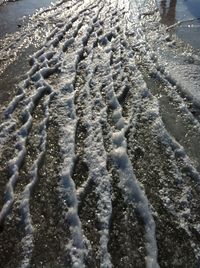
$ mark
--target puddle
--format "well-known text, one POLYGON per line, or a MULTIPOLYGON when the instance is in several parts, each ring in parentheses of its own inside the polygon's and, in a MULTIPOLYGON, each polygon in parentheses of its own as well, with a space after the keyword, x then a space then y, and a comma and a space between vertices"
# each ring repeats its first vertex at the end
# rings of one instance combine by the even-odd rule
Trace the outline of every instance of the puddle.
POLYGON ((17 61, 7 67, 7 69, 2 73, 4 74, 0 74, 0 108, 8 102, 12 98, 13 94, 16 94, 18 87, 18 83, 23 80, 23 76, 24 74, 30 67, 28 60, 29 58, 29 54, 30 54, 34 53, 35 49, 35 47, 31 45, 30 46, 26 48, 18 59, 17 61))
POLYGON ((188 126, 188 124, 181 115, 177 111, 174 106, 167 97, 168 96, 162 96, 159 101, 160 108, 160 112, 162 117, 162 119, 169 133, 183 146, 189 157, 193 160, 194 164, 198 171, 200 171, 200 159, 199 155, 200 145, 200 138, 198 134, 192 126, 188 126))
POLYGON ((182 22, 178 28, 177 26, 176 33, 182 40, 191 45, 195 48, 198 49, 200 48, 200 5, 199 0, 189 0, 185 1, 181 0, 157 0, 157 4, 159 8, 161 16, 161 22, 169 26, 179 21, 180 21, 182 22))
POLYGON ((197 170, 200 172, 200 153, 199 155, 200 147, 200 139, 199 135, 193 125, 189 124, 188 122, 180 112, 177 108, 175 104, 171 98, 166 94, 164 86, 161 82, 156 79, 149 76, 144 73, 143 72, 147 85, 153 94, 153 95, 157 97, 159 101, 159 106, 160 114, 162 118, 164 124, 167 130, 174 139, 183 146, 187 154, 193 162, 197 170))
POLYGON ((18 0, 20 1, 12 2, 7 2, 1 5, 0 6, 0 38, 4 37, 7 33, 12 33, 18 30, 21 26, 23 22, 23 17, 32 15, 37 9, 44 7, 48 7, 51 3, 56 2, 56 0, 38 0, 40 1, 32 0, 18 0))
POLYGON ((185 22, 181 23, 181 24, 176 30, 177 35, 184 41, 187 43, 191 44, 195 49, 200 49, 200 21, 199 19, 191 22, 185 22))

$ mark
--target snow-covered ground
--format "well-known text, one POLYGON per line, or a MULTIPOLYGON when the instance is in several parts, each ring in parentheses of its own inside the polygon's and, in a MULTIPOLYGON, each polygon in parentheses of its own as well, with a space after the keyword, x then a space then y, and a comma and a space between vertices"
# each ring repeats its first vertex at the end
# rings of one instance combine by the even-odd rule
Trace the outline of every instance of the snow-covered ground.
POLYGON ((3 267, 93 267, 200 267, 200 220, 199 211, 200 197, 199 193, 200 173, 200 81, 198 76, 200 62, 198 54, 190 47, 185 45, 160 23, 160 15, 154 0, 96 0, 62 0, 47 9, 38 11, 21 30, 1 40, 0 73, 4 85, 0 92, 0 96, 4 96, 3 88, 12 92, 3 98, 0 128, 0 167, 1 171, 0 188, 0 262, 3 267), (17 77, 17 87, 13 86, 13 75, 17 77), (29 55, 29 69, 26 62, 29 55))

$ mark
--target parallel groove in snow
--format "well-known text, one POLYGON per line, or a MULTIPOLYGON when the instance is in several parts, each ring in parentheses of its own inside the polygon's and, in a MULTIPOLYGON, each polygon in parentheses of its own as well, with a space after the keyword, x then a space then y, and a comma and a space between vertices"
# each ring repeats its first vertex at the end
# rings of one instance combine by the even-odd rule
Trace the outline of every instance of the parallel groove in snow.
MULTIPOLYGON (((25 80, 19 85, 19 90, 4 112, 4 120, 0 126, 0 150, 3 158, 8 140, 17 140, 13 144, 14 155, 8 161, 9 176, 3 179, 6 185, 5 200, 0 212, 0 225, 9 242, 10 218, 15 217, 19 210, 21 242, 17 240, 21 249, 20 267, 25 268, 37 265, 38 261, 32 262, 32 256, 40 250, 36 240, 38 236, 43 238, 34 222, 34 216, 38 207, 32 201, 32 196, 40 184, 40 169, 48 150, 48 123, 52 116, 57 127, 56 142, 60 152, 57 179, 55 183, 57 190, 45 195, 46 199, 56 193, 60 203, 52 206, 62 212, 62 217, 53 222, 60 221, 63 229, 60 233, 64 234, 62 247, 58 254, 63 253, 63 265, 67 267, 111 267, 123 265, 126 260, 133 261, 132 255, 139 254, 137 261, 143 258, 147 268, 159 268, 160 254, 165 249, 156 231, 156 224, 161 218, 166 225, 168 220, 163 219, 164 212, 158 210, 160 201, 174 222, 173 232, 177 228, 185 231, 185 237, 189 239, 187 247, 196 253, 195 261, 200 258, 199 253, 200 243, 194 236, 200 233, 198 210, 198 205, 192 202, 193 194, 198 202, 199 184, 199 174, 184 149, 170 134, 162 121, 157 96, 152 95, 145 82, 145 77, 139 65, 139 56, 145 61, 147 70, 154 70, 156 74, 169 89, 166 93, 182 112, 190 123, 200 133, 199 123, 187 107, 181 110, 185 103, 165 73, 161 72, 162 68, 154 59, 153 48, 148 44, 142 17, 154 16, 155 10, 147 14, 147 9, 154 5, 151 0, 146 1, 144 8, 139 1, 103 0, 76 0, 72 1, 61 1, 46 11, 42 10, 34 18, 54 24, 42 30, 48 29, 44 44, 30 59, 31 69, 27 71, 25 80), (156 162, 162 157, 169 165, 171 171, 166 171, 164 167, 158 168, 157 185, 154 180, 148 182, 148 174, 139 174, 146 167, 137 167, 140 162, 148 165, 146 153, 153 146, 162 154, 153 156, 156 162), (134 246, 141 245, 142 249, 127 249, 127 256, 123 256, 124 252, 113 252, 118 246, 119 236, 129 243, 137 231, 129 229, 133 226, 142 231, 139 242, 135 241, 134 246), (120 222, 128 224, 125 229, 115 225, 118 218, 113 213, 117 213, 116 207, 125 211, 119 211, 120 222), (128 230, 126 234, 114 234, 115 230, 128 230), (141 142, 142 134, 153 139, 141 142), (41 113, 38 118, 33 116, 39 109, 41 113), (195 217, 187 219, 189 210, 195 217), (178 190, 174 189, 178 180, 180 184, 178 190), (38 136, 33 139, 35 126, 38 136), (23 171, 28 169, 27 175, 23 177, 23 171), (30 148, 36 139, 35 148, 30 148), (154 193, 154 185, 159 192, 154 193), (153 189, 147 189, 148 183, 153 189), (34 213, 30 210, 34 206, 34 213), (170 174, 173 181, 169 180, 170 174)), ((9 45, 2 50, 3 56, 13 47, 11 39, 9 45)), ((17 41, 22 47, 26 44, 28 36, 24 33, 26 37, 24 41, 17 41)), ((50 267, 51 263, 40 263, 46 267, 50 267)), ((29 28, 35 30, 38 26, 35 24, 29 28)), ((52 228, 45 226, 47 234, 52 228)), ((54 245, 47 245, 54 250, 54 245)), ((45 200, 47 208, 49 201, 45 200)), ((39 190, 44 193, 46 189, 39 190)))
POLYGON ((30 267, 30 263, 32 251, 34 244, 33 240, 34 228, 32 222, 30 210, 30 198, 33 191, 37 183, 38 179, 38 170, 45 153, 46 149, 47 129, 47 125, 49 117, 49 106, 50 102, 56 93, 52 92, 46 99, 44 103, 44 118, 40 124, 39 126, 40 134, 40 152, 32 167, 30 172, 31 174, 31 180, 29 184, 27 184, 22 194, 22 200, 20 206, 21 213, 24 223, 25 235, 26 235, 23 239, 23 247, 22 245, 23 250, 23 254, 24 258, 21 265, 22 268, 29 267, 30 267))
MULTIPOLYGON (((63 116, 66 112, 65 123, 60 130, 62 134, 61 136, 60 145, 62 149, 62 155, 64 162, 63 168, 61 172, 61 181, 60 190, 64 205, 68 211, 66 213, 66 219, 69 223, 71 231, 72 239, 71 244, 67 245, 68 250, 69 248, 72 263, 72 267, 80 266, 84 267, 84 257, 88 255, 88 251, 87 247, 90 247, 87 240, 84 236, 82 231, 81 224, 78 214, 78 203, 75 190, 75 186, 73 181, 71 177, 73 172, 75 156, 74 153, 74 148, 76 128, 77 122, 74 105, 74 85, 76 76, 76 72, 77 66, 81 59, 81 56, 83 52, 83 48, 87 43, 93 31, 94 25, 98 17, 99 13, 103 7, 101 7, 91 19, 91 23, 85 33, 85 36, 82 37, 82 48, 79 48, 79 54, 75 54, 74 66, 70 61, 68 68, 74 70, 74 76, 68 78, 70 79, 68 83, 62 90, 61 97, 62 95, 61 102, 68 108, 65 112, 63 109, 63 116), (72 196, 69 195, 70 192, 72 196)), ((67 70, 66 65, 63 71, 67 70)))
POLYGON ((112 156, 114 160, 120 176, 120 185, 123 189, 125 196, 126 201, 135 203, 140 215, 144 222, 146 230, 147 248, 147 254, 148 252, 147 261, 147 267, 158 267, 157 258, 157 248, 155 234, 155 224, 149 208, 148 200, 144 194, 141 190, 136 180, 131 163, 126 152, 125 128, 124 120, 121 114, 121 107, 114 92, 113 85, 112 77, 110 75, 110 85, 108 85, 106 89, 107 93, 107 100, 113 111, 112 119, 114 124, 114 129, 112 137, 113 145, 114 149, 112 153, 112 156))

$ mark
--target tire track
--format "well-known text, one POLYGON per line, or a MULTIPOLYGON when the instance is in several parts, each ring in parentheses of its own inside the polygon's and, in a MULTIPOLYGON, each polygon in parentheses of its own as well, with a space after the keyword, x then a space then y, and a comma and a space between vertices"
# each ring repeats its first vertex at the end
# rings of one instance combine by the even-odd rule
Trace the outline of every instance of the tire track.
MULTIPOLYGON (((74 155, 75 146, 74 148, 75 141, 74 139, 75 137, 77 121, 74 104, 74 88, 76 77, 76 72, 79 62, 82 58, 84 47, 86 46, 89 39, 93 31, 94 27, 93 26, 97 19, 99 13, 103 6, 100 6, 100 8, 96 10, 95 14, 90 21, 91 25, 89 24, 88 28, 85 32, 85 37, 82 37, 82 47, 79 51, 81 52, 75 55, 75 65, 71 68, 75 70, 73 78, 71 79, 71 74, 66 72, 65 74, 69 75, 70 82, 65 86, 65 92, 63 89, 62 96, 62 102, 66 100, 66 107, 68 107, 66 111, 63 111, 64 115, 67 112, 65 119, 66 120, 64 125, 61 124, 60 132, 62 133, 60 142, 59 142, 62 149, 63 161, 63 168, 61 171, 61 181, 60 188, 61 194, 63 201, 67 203, 66 212, 66 219, 70 226, 71 236, 71 240, 67 247, 70 256, 71 262, 72 267, 76 265, 85 266, 85 258, 87 261, 88 251, 90 247, 89 241, 85 237, 82 230, 81 224, 78 213, 78 202, 76 196, 75 186, 71 176, 73 174, 75 154, 74 155), (74 194, 69 197, 68 191, 74 194), (66 125, 72 128, 65 129, 66 125), (64 139, 62 138, 63 134, 64 139)), ((70 62, 69 64, 69 70, 71 69, 70 62)), ((77 41, 77 48, 79 44, 77 41)), ((65 80, 67 78, 65 75, 65 80)), ((65 69, 67 71, 66 66, 65 69)))
MULTIPOLYGON (((110 266, 110 258, 107 249, 109 216, 111 212, 109 206, 110 199, 109 195, 109 180, 106 165, 106 161, 101 158, 106 158, 106 153, 102 146, 103 143, 101 131, 101 126, 99 122, 101 113, 99 109, 101 107, 100 94, 95 77, 98 76, 98 64, 97 64, 100 52, 98 48, 98 41, 100 46, 102 46, 106 37, 103 30, 99 31, 97 27, 98 34, 96 36, 97 39, 91 44, 91 48, 87 47, 90 52, 87 58, 88 62, 86 63, 88 76, 86 76, 86 82, 79 94, 79 98, 83 101, 82 105, 84 109, 82 108, 83 119, 87 127, 86 130, 88 134, 85 140, 85 158, 89 168, 87 180, 82 184, 78 190, 78 195, 80 199, 79 213, 83 223, 83 226, 86 231, 87 237, 92 241, 93 257, 97 261, 96 265, 98 266, 105 267, 110 266), (87 203, 93 204, 93 209, 88 209, 87 203), (95 232, 96 233, 95 237, 91 237, 91 231, 95 232), (95 212, 94 209, 97 205, 97 209, 95 212), (93 150, 93 155, 91 158, 91 153, 93 150), (98 247, 100 252, 98 254, 98 247)), ((95 23, 101 28, 101 23, 95 23)))
MULTIPOLYGON (((188 252, 187 260, 192 266, 198 264, 198 245, 191 241, 195 239, 188 230, 186 217, 186 207, 191 207, 188 197, 190 196, 190 189, 197 186, 180 187, 179 182, 185 181, 184 177, 183 168, 184 165, 189 165, 188 170, 193 170, 187 174, 191 177, 192 180, 198 180, 198 174, 194 169, 189 159, 183 151, 183 148, 173 140, 167 132, 164 126, 160 123, 161 128, 154 129, 151 139, 150 137, 152 130, 146 126, 150 124, 150 121, 154 122, 151 127, 155 128, 153 124, 158 125, 157 119, 161 120, 158 108, 158 103, 154 102, 154 104, 149 106, 153 99, 155 100, 147 89, 146 97, 147 99, 143 101, 145 108, 140 109, 140 113, 138 119, 139 122, 129 131, 134 134, 128 137, 129 151, 129 155, 134 156, 134 160, 132 162, 136 169, 137 176, 144 185, 149 199, 155 210, 155 213, 158 213, 158 217, 155 217, 157 229, 157 237, 159 253, 159 263, 165 268, 165 262, 170 263, 170 265, 178 265, 177 256, 181 264, 186 261, 185 255, 181 253, 180 248, 181 246, 183 252, 188 252), (174 245, 177 245, 175 250, 173 248, 173 252, 165 245, 173 240, 174 245), (165 232, 161 223, 162 222, 166 230, 165 242, 161 241, 162 234, 165 232), (160 190, 156 189, 152 191, 156 186, 160 189, 158 185, 158 181, 162 184, 164 189, 160 190), (163 143, 168 147, 164 149, 164 153, 160 151, 156 153, 154 150, 162 150, 163 143), (189 245, 180 239, 182 236, 191 242, 189 245), (141 140, 138 142, 137 136, 141 131, 141 140), (134 148, 132 144, 132 139, 138 145, 134 148), (155 156, 162 155, 162 162, 155 156), (174 178, 174 186, 170 183, 173 176, 174 178), (159 205, 159 199, 161 199, 162 209, 159 205), (183 153, 183 155, 176 153, 176 150, 183 153), (168 160, 164 160, 165 153, 167 156, 168 160), (174 154, 172 152, 169 157, 169 151, 173 150, 174 154), (151 159, 151 155, 154 156, 155 160, 151 159), (180 168, 180 162, 182 162, 183 166, 180 168), (144 167, 148 167, 150 165, 150 169, 142 168, 144 167), (156 197, 156 192, 159 192, 158 197, 156 197), (167 252, 162 249, 167 247, 167 252), (158 142, 156 136, 160 137, 158 142), (175 222, 172 227, 171 222, 175 222), (196 260, 195 260, 194 252, 196 256, 196 260), (153 145, 150 145, 154 140, 153 145), (181 200, 180 203, 176 200, 181 200), (169 163, 171 159, 173 162, 169 163), (152 170, 156 168, 155 172, 152 170), (165 212, 162 211, 164 207, 165 212), (144 125, 143 129, 140 128, 144 125), (180 196, 176 198, 180 193, 180 196)), ((139 50, 148 63, 148 69, 151 70, 155 67, 148 62, 152 52, 152 48, 146 43, 149 50, 147 55, 144 55, 143 46, 139 47, 139 50)), ((188 112, 188 119, 194 122, 188 112)), ((175 91, 171 87, 171 92, 175 91)), ((141 38, 145 37, 144 33, 141 38)), ((140 58, 138 62, 142 62, 140 58)), ((152 85, 148 83, 147 86, 152 85)), ((174 96, 172 99, 175 100, 174 96)), ((143 78, 145 81, 145 76, 143 78)))
MULTIPOLYGON (((118 170, 120 178, 120 184, 126 197, 124 198, 129 202, 133 202, 139 214, 142 219, 145 226, 147 243, 146 247, 147 253, 146 263, 147 267, 153 267, 157 266, 157 249, 155 235, 155 226, 153 218, 150 211, 148 207, 148 202, 146 196, 144 196, 136 181, 135 176, 133 172, 131 163, 126 153, 126 145, 124 129, 125 128, 124 121, 121 114, 121 108, 113 89, 112 82, 110 80, 111 86, 107 88, 107 100, 113 111, 112 119, 113 121, 113 125, 116 129, 113 133, 112 140, 114 149, 112 153, 113 160, 118 170)), ((108 77, 111 79, 113 77, 108 77)))
MULTIPOLYGON (((27 105, 28 107, 28 111, 25 110, 22 114, 25 121, 24 126, 23 124, 20 130, 19 129, 18 139, 23 138, 23 136, 27 134, 23 132, 29 132, 32 122, 31 113, 33 112, 35 105, 44 93, 42 93, 46 90, 51 90, 51 88, 46 85, 42 86, 42 79, 46 79, 46 78, 57 70, 60 65, 56 63, 54 67, 49 67, 45 60, 45 59, 50 60, 53 55, 51 51, 44 56, 44 48, 36 53, 34 60, 37 58, 42 62, 41 67, 37 62, 28 73, 27 75, 29 78, 25 80, 24 85, 21 89, 22 92, 12 101, 7 109, 6 108, 5 114, 6 118, 10 119, 7 127, 3 124, 2 128, 4 133, 2 134, 6 137, 7 132, 12 128, 13 128, 13 124, 15 125, 15 119, 13 123, 12 115, 17 105, 24 97, 26 93, 26 87, 30 80, 36 81, 36 86, 37 90, 36 94, 24 101, 29 103, 27 105), (28 117, 28 119, 25 118, 28 117)), ((13 201, 12 194, 13 196, 13 186, 14 186, 18 176, 17 173, 17 169, 16 172, 14 170, 7 187, 9 190, 6 195, 9 195, 8 200, 11 200, 5 204, 2 210, 1 222, 3 222, 6 212, 11 208, 13 201), (9 193, 10 190, 10 195, 9 193)), ((15 160, 12 166, 18 169, 23 161, 25 154, 25 150, 26 136, 20 145, 25 144, 21 147, 23 147, 20 151, 19 149, 19 154, 16 161, 15 160)), ((82 24, 78 24, 77 28, 74 32, 74 38, 77 34, 82 24)), ((74 23, 78 17, 76 16, 72 20, 74 23)))
MULTIPOLYGON (((105 89, 104 87, 105 92, 104 94, 106 95, 107 99, 108 102, 112 101, 108 98, 113 98, 114 94, 114 91, 110 92, 108 91, 111 90, 109 86, 105 89)), ((113 116, 114 122, 116 118, 116 122, 117 124, 117 120, 118 122, 118 125, 115 127, 119 128, 121 128, 119 127, 123 125, 123 120, 119 120, 119 122, 117 117, 117 113, 116 111, 116 115, 113 116)), ((109 103, 109 105, 112 107, 113 104, 113 110, 115 110, 114 106, 115 107, 117 107, 118 103, 117 98, 113 100, 113 103, 109 103)), ((110 78, 108 75, 104 78, 107 79, 110 83, 110 78)), ((117 139, 115 143, 113 139, 114 145, 115 146, 119 146, 117 142, 117 139)), ((151 265, 149 266, 153 265, 150 263, 152 259, 150 258, 151 259, 149 263, 148 262, 147 260, 147 265, 151 265)), ((106 50, 107 54, 108 52, 109 54, 110 50, 108 47, 106 50)), ((154 227, 152 226, 151 225, 150 229, 153 228, 153 233, 154 231, 154 227)), ((153 239, 153 238, 149 236, 150 237, 146 239, 151 239, 149 240, 150 242, 152 238, 153 239)), ((150 254, 153 253, 154 255, 154 249, 150 254)), ((154 260, 154 257, 153 259, 153 263, 154 261, 156 262, 156 260, 154 260)), ((105 62, 108 62, 106 61, 108 60, 104 59, 105 62)), ((122 177, 127 177, 123 175, 122 175, 122 177)), ((117 161, 114 162, 117 164, 117 161)), ((153 240, 152 240, 152 243, 154 243, 153 240)), ((112 86, 112 81, 111 84, 112 86)), ((134 187, 133 190, 135 187, 134 185, 134 187)), ((110 56, 109 57, 110 59, 110 56)), ((122 139, 123 141, 123 138, 122 139)), ((136 188, 137 190, 137 187, 136 188)), ((141 210, 140 211, 141 213, 141 210)), ((152 244, 151 245, 152 247, 152 244)))
MULTIPOLYGON (((0 126, 1 176, 1 185, 6 185, 5 200, 1 201, 0 223, 1 229, 0 240, 1 264, 5 267, 60 267, 152 267, 175 267, 187 265, 197 268, 200 259, 199 220, 199 191, 198 156, 193 149, 196 145, 193 140, 191 149, 188 140, 199 135, 199 122, 188 105, 156 59, 156 45, 154 40, 159 33, 158 20, 153 1, 147 0, 144 5, 136 1, 87 0, 59 1, 55 6, 37 13, 32 20, 33 24, 20 35, 24 41, 10 39, 8 46, 3 46, 3 55, 13 49, 13 53, 19 50, 13 46, 20 44, 23 48, 35 28, 46 34, 44 43, 30 59, 31 68, 27 72, 18 92, 6 109, 0 126), (181 131, 189 136, 174 139, 171 131, 163 116, 167 107, 173 107, 173 116, 180 115, 181 131), (163 103, 158 93, 161 88, 163 95, 170 104, 163 103), (154 30, 156 36, 150 37, 154 30)), ((32 40, 38 39, 35 33, 32 40)))
MULTIPOLYGON (((141 114, 138 119, 138 125, 142 123, 143 129, 136 127, 137 131, 133 135, 128 137, 129 150, 129 154, 132 158, 136 173, 145 187, 148 197, 155 210, 155 217, 157 229, 157 237, 159 252, 159 263, 164 266, 166 261, 172 265, 175 265, 177 254, 181 264, 186 260, 184 252, 187 252, 187 263, 190 262, 192 266, 195 260, 192 244, 188 246, 188 239, 190 242, 191 235, 187 230, 187 224, 184 218, 184 207, 191 207, 191 204, 189 200, 190 192, 189 188, 185 187, 183 182, 184 180, 180 171, 176 165, 176 161, 172 152, 170 156, 170 147, 168 142, 170 138, 165 135, 167 135, 166 131, 162 126, 162 134, 157 133, 161 133, 161 129, 152 131, 151 127, 155 127, 159 123, 155 123, 156 119, 155 114, 152 118, 152 124, 147 116, 152 116, 149 111, 149 105, 148 110, 144 109, 141 110, 141 114), (173 252, 167 244, 173 242, 176 248, 173 248, 173 252), (152 158, 152 155, 162 155, 162 159, 159 160, 157 157, 152 158), (137 145, 134 150, 131 140, 134 140, 137 145), (164 245, 162 235, 165 232, 165 247, 164 245), (182 216, 178 211, 182 210, 182 216), (187 242, 184 241, 185 237, 187 237, 187 242), (162 249, 166 247, 167 247, 167 251, 162 249), (138 135, 140 136, 140 140, 138 140, 138 135), (160 138, 156 138, 157 134, 160 138), (172 227, 171 221, 174 223, 172 227), (184 237, 182 242, 181 237, 184 237)), ((155 103, 152 106, 155 112, 155 103)), ((147 102, 143 105, 147 106, 147 102)))
MULTIPOLYGON (((48 74, 46 76, 46 72, 45 68, 39 68, 37 66, 34 68, 32 68, 33 72, 31 71, 30 70, 29 76, 31 76, 31 80, 35 80, 36 82, 42 78, 47 78, 48 74), (40 71, 36 73, 34 72, 38 70, 39 69, 39 70, 40 71)), ((32 250, 30 249, 31 245, 33 242, 31 236, 32 238, 32 230, 31 232, 32 228, 29 218, 25 219, 26 223, 27 226, 28 224, 30 228, 25 228, 28 233, 29 231, 29 234, 25 236, 29 236, 29 237, 31 241, 24 239, 26 241, 22 241, 22 243, 24 242, 27 246, 29 243, 29 247, 27 247, 27 250, 30 252, 26 253, 26 255, 30 255, 32 250)), ((46 57, 49 61, 52 57, 54 52, 50 52, 45 55, 43 50, 42 50, 37 53, 36 57, 39 57, 39 61, 43 63, 41 64, 44 65, 46 57)), ((11 104, 7 111, 10 116, 15 109, 16 105, 20 99, 21 100, 24 96, 23 91, 22 94, 20 97, 18 95, 17 97, 11 104)), ((25 267, 30 264, 26 264, 26 261, 29 262, 30 260, 25 260, 24 264, 22 264, 22 267, 25 267)), ((30 118, 30 123, 29 121, 28 127, 30 130, 32 118, 30 118)), ((29 109, 32 114, 32 107, 34 110, 34 103, 30 109, 29 109)), ((23 146, 25 151, 26 137, 23 146)), ((78 31, 76 31, 74 35, 75 38, 78 33, 78 31)), ((30 210, 28 208, 28 204, 26 204, 26 210, 30 210)), ((35 173, 35 179, 34 177, 33 181, 36 181, 36 175, 35 173)), ((78 30, 80 29, 80 25, 78 25, 78 30)), ((14 202, 14 198, 10 201, 14 202)), ((40 99, 40 96, 38 96, 38 99, 40 99)), ((31 117, 30 115, 29 113, 29 117, 31 117)), ((34 168, 34 170, 36 169, 38 168, 34 168)), ((48 68, 47 71, 48 73, 48 68)), ((50 72, 51 74, 51 69, 50 72)), ((37 102, 36 100, 35 103, 37 102)))
MULTIPOLYGON (((108 155, 109 159, 107 161, 107 168, 109 173, 112 177, 111 183, 112 187, 112 213, 109 234, 109 239, 108 248, 112 258, 112 262, 115 267, 121 267, 130 263, 130 265, 136 264, 140 267, 144 266, 144 253, 144 245, 140 238, 138 239, 135 238, 133 230, 144 234, 144 229, 143 231, 140 222, 138 226, 138 215, 134 215, 135 213, 135 208, 130 205, 128 205, 124 202, 120 187, 119 186, 119 179, 111 158, 108 155), (127 233, 131 229, 134 235, 127 235, 127 233), (119 251, 117 255, 115 254, 116 250, 119 251), (130 251, 127 252, 128 247, 130 251), (137 230, 139 226, 140 230, 137 230), (125 243, 127 247, 124 247, 125 243), (121 248, 120 245, 124 245, 121 248)), ((105 89, 107 85, 108 81, 106 81, 107 69, 107 64, 98 66, 98 68, 101 75, 97 84, 102 83, 101 89, 100 89, 105 108, 102 108, 103 111, 101 120, 103 137, 104 141, 104 145, 109 155, 112 150, 112 130, 107 121, 111 120, 108 116, 110 108, 106 105, 106 93, 105 89)), ((104 62, 104 61, 101 57, 101 61, 104 62)), ((116 30, 118 27, 116 25, 116 30)), ((118 65, 118 61, 116 64, 118 65)))
POLYGON ((55 267, 64 267, 67 260, 65 245, 67 244, 70 235, 62 216, 63 211, 61 201, 59 197, 58 186, 59 180, 58 176, 59 170, 59 166, 61 165, 61 161, 59 153, 59 147, 58 143, 59 139, 59 133, 57 133, 58 125, 57 120, 57 116, 60 113, 55 113, 56 109, 56 100, 57 96, 55 96, 49 109, 50 116, 48 126, 46 150, 44 159, 39 170, 39 179, 37 187, 33 193, 30 203, 30 210, 32 217, 34 229, 34 246, 31 261, 31 267, 48 267, 53 265, 55 267))

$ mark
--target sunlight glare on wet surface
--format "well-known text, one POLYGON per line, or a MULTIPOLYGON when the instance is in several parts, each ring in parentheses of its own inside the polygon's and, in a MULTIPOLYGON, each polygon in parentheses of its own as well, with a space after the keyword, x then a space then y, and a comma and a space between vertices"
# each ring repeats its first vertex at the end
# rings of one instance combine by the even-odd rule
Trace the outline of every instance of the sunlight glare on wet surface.
POLYGON ((9 2, 5 3, 1 5, 0 6, 0 38, 2 38, 7 33, 12 33, 19 29, 22 26, 23 22, 23 17, 32 15, 38 9, 43 7, 47 7, 52 3, 56 1, 54 0, 42 0, 38 1, 32 0, 19 0, 21 1, 9 2))
POLYGON ((157 0, 158 7, 161 15, 161 22, 169 26, 174 24, 178 22, 181 22, 179 27, 176 30, 177 35, 186 42, 190 44, 195 48, 200 48, 200 13, 200 8, 199 1, 197 0, 190 0, 186 1, 178 0, 157 0))

